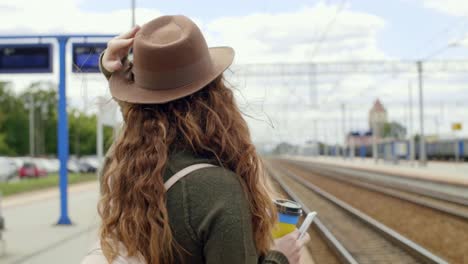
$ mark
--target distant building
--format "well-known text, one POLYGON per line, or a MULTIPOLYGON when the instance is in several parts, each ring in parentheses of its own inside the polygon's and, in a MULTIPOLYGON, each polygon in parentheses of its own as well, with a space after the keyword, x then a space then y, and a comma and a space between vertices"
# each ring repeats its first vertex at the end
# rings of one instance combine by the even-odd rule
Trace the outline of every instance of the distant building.
POLYGON ((369 131, 350 131, 346 136, 346 142, 348 146, 372 145, 374 125, 375 125, 377 139, 380 139, 384 137, 384 131, 385 125, 388 121, 387 111, 378 98, 374 103, 373 107, 369 111, 369 115, 368 119, 369 125, 369 131))
POLYGON ((384 132, 384 127, 388 120, 387 112, 385 108, 382 104, 378 98, 374 103, 373 107, 370 109, 369 114, 369 126, 370 130, 374 132, 376 134, 377 138, 383 138, 384 132))
MULTIPOLYGON (((384 134, 385 124, 388 124, 388 118, 387 111, 380 101, 381 100, 377 99, 372 107, 369 111, 369 131, 350 131, 346 136, 346 144, 349 146, 367 146, 372 145, 372 140, 374 129, 374 123, 375 125, 377 139, 381 139, 384 138, 384 134)), ((396 132, 394 133, 400 132, 399 128, 395 125, 393 126, 396 128, 391 130, 396 132)))
POLYGON ((349 132, 346 138, 347 145, 350 146, 372 145, 372 132, 370 131, 351 131, 353 132, 349 132))

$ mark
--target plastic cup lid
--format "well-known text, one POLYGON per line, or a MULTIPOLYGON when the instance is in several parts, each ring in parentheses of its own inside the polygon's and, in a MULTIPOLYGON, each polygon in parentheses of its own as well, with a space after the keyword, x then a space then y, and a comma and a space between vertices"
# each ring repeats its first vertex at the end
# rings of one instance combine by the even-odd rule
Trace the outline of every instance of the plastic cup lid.
POLYGON ((285 199, 275 199, 274 202, 278 210, 278 212, 285 214, 292 215, 298 215, 298 216, 302 214, 302 206, 298 203, 297 202, 285 199))

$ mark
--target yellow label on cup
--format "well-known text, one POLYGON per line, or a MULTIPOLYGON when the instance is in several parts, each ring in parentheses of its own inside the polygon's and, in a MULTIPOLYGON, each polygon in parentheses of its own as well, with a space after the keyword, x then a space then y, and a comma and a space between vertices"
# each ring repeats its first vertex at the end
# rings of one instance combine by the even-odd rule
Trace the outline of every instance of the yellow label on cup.
POLYGON ((296 229, 296 225, 284 223, 279 222, 272 231, 272 234, 274 239, 282 237, 292 232, 296 229))

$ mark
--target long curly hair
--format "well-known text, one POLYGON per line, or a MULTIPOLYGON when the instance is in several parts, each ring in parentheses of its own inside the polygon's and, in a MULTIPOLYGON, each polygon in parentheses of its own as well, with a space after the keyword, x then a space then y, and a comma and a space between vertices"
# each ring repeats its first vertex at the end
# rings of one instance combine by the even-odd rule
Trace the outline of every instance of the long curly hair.
POLYGON ((262 163, 251 140, 248 127, 236 104, 232 90, 227 87, 222 75, 201 90, 189 96, 163 104, 152 105, 134 104, 119 102, 124 120, 124 126, 120 136, 115 143, 111 165, 103 174, 101 190, 102 194, 98 207, 102 222, 100 232, 101 244, 104 254, 110 262, 119 254, 119 244, 125 246, 129 256, 138 256, 148 263, 173 263, 176 257, 181 258, 183 249, 175 240, 171 232, 166 203, 166 191, 163 184, 163 176, 170 152, 180 149, 189 149, 195 154, 214 158, 224 167, 235 172, 238 176, 249 201, 256 249, 260 255, 266 254, 272 242, 271 231, 276 221, 276 209, 272 202, 271 192, 262 163))

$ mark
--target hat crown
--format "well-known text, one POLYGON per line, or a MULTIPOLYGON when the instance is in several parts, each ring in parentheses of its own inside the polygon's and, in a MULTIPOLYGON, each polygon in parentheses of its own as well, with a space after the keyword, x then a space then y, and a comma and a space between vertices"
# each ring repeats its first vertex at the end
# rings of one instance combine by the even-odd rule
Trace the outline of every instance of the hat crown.
POLYGON ((182 30, 179 25, 173 22, 175 21, 171 21, 167 24, 163 25, 162 26, 151 33, 150 38, 153 42, 153 43, 157 44, 158 43, 162 45, 168 44, 174 42, 178 40, 182 37, 182 30))
POLYGON ((166 103, 192 94, 200 90, 218 77, 232 64, 234 57, 234 50, 229 47, 213 47, 209 48, 199 28, 188 18, 181 15, 175 16, 162 16, 143 25, 134 38, 133 49, 133 63, 127 62, 123 69, 113 73, 109 79, 109 85, 112 96, 117 99, 126 102, 143 104, 166 103))
POLYGON ((134 54, 133 69, 135 82, 139 85, 148 89, 165 89, 166 86, 183 85, 192 81, 196 77, 197 73, 210 71, 212 67, 208 47, 206 42, 199 28, 189 18, 180 15, 178 16, 163 16, 153 20, 142 26, 142 27, 135 37, 133 49, 134 54), (165 73, 170 73, 170 76, 167 75, 155 82, 154 78, 165 73), (154 87, 157 82, 159 87, 154 87), (164 79, 167 81, 160 81, 164 79))

